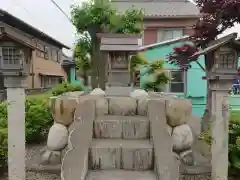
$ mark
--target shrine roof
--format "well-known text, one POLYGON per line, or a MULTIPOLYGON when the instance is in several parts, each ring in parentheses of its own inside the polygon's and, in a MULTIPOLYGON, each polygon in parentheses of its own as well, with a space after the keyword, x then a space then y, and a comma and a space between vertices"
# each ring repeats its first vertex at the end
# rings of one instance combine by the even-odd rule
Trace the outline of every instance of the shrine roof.
POLYGON ((240 44, 239 40, 236 40, 237 36, 237 33, 232 33, 230 34, 225 36, 221 38, 215 40, 210 43, 209 43, 208 47, 197 52, 193 55, 192 54, 192 58, 194 58, 204 54, 206 54, 213 51, 226 44, 230 43, 231 47, 240 51, 240 44))
POLYGON ((193 3, 187 0, 112 0, 111 3, 114 8, 116 8, 119 13, 123 13, 129 9, 134 8, 141 9, 145 12, 144 13, 145 18, 180 18, 178 17, 185 18, 193 17, 195 18, 199 17, 200 13, 198 7, 193 3))

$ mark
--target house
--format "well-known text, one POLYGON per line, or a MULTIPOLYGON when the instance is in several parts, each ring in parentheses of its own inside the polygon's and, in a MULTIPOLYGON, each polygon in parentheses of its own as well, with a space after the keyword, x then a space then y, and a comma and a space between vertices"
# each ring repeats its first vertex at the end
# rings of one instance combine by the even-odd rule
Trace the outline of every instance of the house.
POLYGON ((144 41, 144 45, 148 45, 167 40, 173 39, 187 35, 191 35, 192 31, 192 27, 196 22, 199 17, 199 11, 197 7, 193 3, 186 0, 112 0, 111 3, 113 7, 117 9, 118 12, 123 13, 127 10, 133 7, 133 8, 142 9, 144 12, 144 33, 143 37, 144 41))
MULTIPOLYGON (((164 92, 178 96, 178 97, 187 98, 192 101, 192 111, 193 115, 201 117, 204 112, 206 103, 207 87, 207 81, 202 79, 206 74, 199 65, 200 64, 205 69, 205 62, 204 64, 205 58, 202 54, 198 59, 198 63, 195 62, 191 63, 191 68, 186 72, 181 71, 177 66, 171 65, 166 60, 164 64, 164 68, 168 73, 168 75, 171 79, 164 89, 164 92)), ((191 43, 188 38, 188 36, 185 36, 171 40, 165 41, 158 43, 141 47, 140 53, 143 53, 146 59, 151 62, 158 60, 165 60, 169 54, 173 51, 173 47, 180 46, 186 43, 191 43)), ((240 100, 239 102, 240 95, 229 95, 229 103, 232 110, 240 110, 240 100)), ((139 82, 139 86, 143 87, 145 82, 147 81, 147 76, 140 76, 139 82)), ((225 42, 230 35, 219 39, 218 41, 223 41, 225 42)), ((238 63, 240 65, 240 57, 238 63)), ((141 71, 144 72, 143 68, 141 71)))
POLYGON ((74 58, 68 57, 67 55, 63 54, 62 61, 62 68, 63 68, 65 72, 67 77, 67 81, 70 83, 75 84, 79 84, 82 82, 77 78, 76 69, 76 64, 74 58))
MULTIPOLYGON (((166 61, 164 65, 164 68, 167 72, 171 80, 169 82, 164 88, 164 92, 177 95, 178 96, 191 99, 193 106, 193 115, 201 116, 205 106, 204 105, 206 101, 206 91, 207 85, 206 81, 201 78, 206 74, 200 67, 197 63, 193 62, 191 68, 186 72, 179 70, 179 68, 171 64, 166 61)), ((168 55, 172 52, 174 47, 179 46, 185 43, 192 43, 188 40, 188 36, 184 36, 182 37, 157 43, 150 45, 143 46, 140 53, 143 53, 146 59, 151 62, 158 60, 166 60, 168 55)), ((141 76, 139 84, 142 88, 147 80, 147 76, 141 76)), ((198 62, 205 68, 204 60, 204 56, 199 56, 198 62)), ((145 70, 140 70, 143 71, 145 70)))
POLYGON ((2 54, 3 62, 12 65, 18 61, 21 53, 20 51, 21 47, 27 47, 29 50, 25 54, 25 59, 26 63, 29 67, 30 71, 28 79, 28 89, 32 89, 49 88, 63 80, 66 80, 67 75, 61 65, 62 59, 62 48, 70 49, 69 47, 39 30, 24 22, 16 17, 5 11, 0 9, 0 54, 2 54))

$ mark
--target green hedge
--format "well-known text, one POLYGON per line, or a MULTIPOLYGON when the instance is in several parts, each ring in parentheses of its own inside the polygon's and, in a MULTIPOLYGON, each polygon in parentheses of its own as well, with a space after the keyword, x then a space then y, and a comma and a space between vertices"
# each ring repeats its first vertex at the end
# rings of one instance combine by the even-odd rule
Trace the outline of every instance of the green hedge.
MULTIPOLYGON (((229 166, 230 172, 235 174, 239 174, 240 166, 240 111, 233 111, 230 113, 229 130, 229 166)), ((210 146, 211 142, 211 133, 210 131, 201 134, 201 139, 205 140, 210 146)))
POLYGON ((8 147, 7 140, 8 142, 7 137, 7 128, 0 128, 0 173, 4 171, 7 166, 7 149, 8 147))
POLYGON ((66 92, 81 91, 85 90, 84 89, 81 85, 76 84, 72 84, 64 83, 62 84, 60 84, 56 86, 51 90, 51 94, 54 96, 57 96, 62 94, 66 92))
MULTIPOLYGON (((60 95, 66 92, 73 91, 82 90, 81 86, 68 84, 64 83, 56 86, 50 91, 46 93, 38 95, 27 96, 25 102, 25 125, 26 139, 26 143, 38 143, 46 139, 47 133, 53 122, 53 121, 49 105, 49 97, 55 95, 60 95)), ((0 105, 0 171, 6 166, 7 154, 7 103, 3 101, 0 105)))

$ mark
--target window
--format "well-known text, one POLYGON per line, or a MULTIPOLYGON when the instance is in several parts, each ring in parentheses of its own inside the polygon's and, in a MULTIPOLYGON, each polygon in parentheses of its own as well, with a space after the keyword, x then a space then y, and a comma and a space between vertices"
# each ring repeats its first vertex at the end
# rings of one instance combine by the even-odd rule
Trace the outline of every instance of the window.
POLYGON ((21 50, 19 48, 15 47, 4 47, 2 48, 3 64, 6 65, 10 65, 12 64, 16 65, 20 65, 21 54, 21 50))
POLYGON ((220 54, 220 58, 219 63, 220 68, 225 68, 230 69, 235 68, 235 59, 234 52, 230 52, 226 53, 220 54))
POLYGON ((23 58, 24 54, 22 50, 17 47, 2 47, 0 52, 3 58, 2 64, 3 66, 3 68, 8 69, 21 69, 23 64, 23 58))
POLYGON ((52 60, 57 62, 58 60, 58 51, 56 50, 52 50, 52 60))
POLYGON ((158 42, 169 40, 178 38, 183 36, 183 29, 163 29, 159 30, 157 37, 158 42))
POLYGON ((171 71, 170 75, 171 79, 171 80, 169 84, 170 84, 170 92, 177 93, 183 93, 184 91, 184 72, 180 71, 171 71))
POLYGON ((49 56, 50 52, 48 47, 46 46, 44 46, 44 57, 45 59, 49 59, 49 56))
POLYGON ((165 92, 176 93, 184 93, 185 76, 186 76, 185 72, 177 70, 173 70, 168 72, 168 75, 170 79, 168 84, 163 88, 165 92))
POLYGON ((61 77, 51 76, 41 76, 41 87, 46 88, 50 88, 57 84, 59 84, 61 79, 62 79, 61 77))

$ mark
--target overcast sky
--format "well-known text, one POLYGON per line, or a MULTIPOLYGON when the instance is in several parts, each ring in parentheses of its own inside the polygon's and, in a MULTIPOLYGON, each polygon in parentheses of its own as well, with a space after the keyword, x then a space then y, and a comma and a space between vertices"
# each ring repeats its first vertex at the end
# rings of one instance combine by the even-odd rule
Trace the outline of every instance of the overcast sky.
MULTIPOLYGON (((1 0, 0 7, 3 9, 33 26, 49 35, 63 43, 71 47, 72 47, 75 40, 75 36, 76 32, 74 27, 64 15, 62 12, 58 10, 56 6, 49 0, 1 0)), ((85 0, 54 0, 68 15, 70 18, 70 6, 75 3, 81 3, 85 0)), ((65 51, 69 56, 72 53, 65 51)))
MULTIPOLYGON (((33 26, 42 31, 55 38, 64 44, 68 45, 68 46, 72 47, 75 40, 75 36, 76 32, 74 27, 64 15, 61 11, 59 11, 55 5, 49 0, 1 0, 0 7, 3 9, 14 15, 33 26)), ((70 18, 70 6, 75 3, 81 3, 87 0, 54 0, 68 15, 70 18)), ((224 33, 224 34, 240 30, 240 24, 236 27, 224 33)), ((69 56, 72 53, 65 51, 69 56)))

